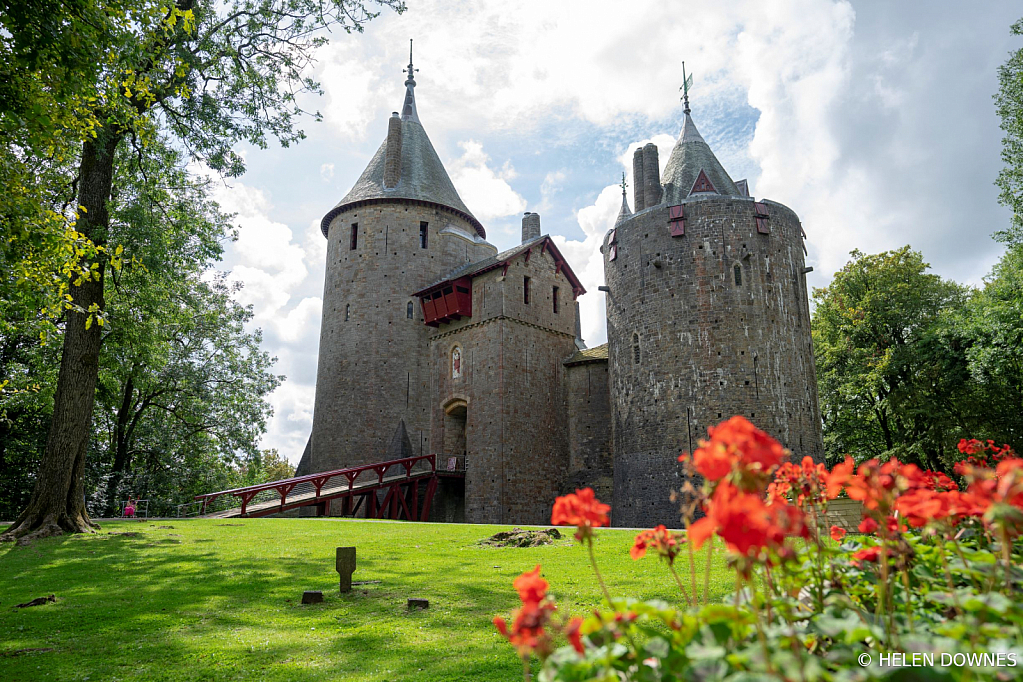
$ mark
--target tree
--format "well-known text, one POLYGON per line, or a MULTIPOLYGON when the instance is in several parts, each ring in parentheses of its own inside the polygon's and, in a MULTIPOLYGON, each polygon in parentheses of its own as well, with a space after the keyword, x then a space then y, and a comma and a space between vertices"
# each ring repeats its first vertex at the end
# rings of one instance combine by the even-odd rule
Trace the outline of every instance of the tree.
POLYGON ((143 156, 123 149, 117 164, 117 200, 111 203, 111 238, 137 256, 123 266, 108 282, 106 315, 110 322, 102 343, 93 470, 103 472, 107 514, 113 512, 116 500, 128 494, 167 495, 169 487, 157 484, 161 477, 171 480, 187 458, 233 462, 240 456, 249 459, 260 456, 256 445, 271 411, 265 397, 283 380, 270 372, 274 360, 259 349, 260 332, 245 331, 253 313, 232 300, 233 288, 211 270, 222 254, 222 243, 235 234, 229 220, 208 197, 206 182, 190 177, 182 168, 180 154, 164 145, 152 144, 143 156), (132 484, 122 491, 123 481, 132 484))
POLYGON ((833 459, 849 453, 864 457, 891 454, 932 467, 939 466, 941 454, 970 424, 970 404, 960 387, 968 376, 963 352, 951 353, 939 336, 946 312, 963 306, 969 293, 960 286, 929 273, 921 255, 908 247, 875 255, 852 251, 852 260, 838 273, 828 287, 814 290, 815 309, 812 324, 827 455, 833 459))
MULTIPOLYGON (((178 0, 170 6, 151 0, 137 0, 123 13, 124 20, 108 27, 108 48, 100 65, 98 94, 92 110, 99 127, 82 144, 78 170, 76 231, 97 248, 78 259, 67 312, 51 427, 30 503, 0 541, 85 531, 93 525, 85 508, 83 476, 97 381, 105 302, 104 283, 109 266, 117 266, 117 259, 106 251, 109 235, 109 208, 118 148, 124 141, 143 146, 149 144, 163 127, 197 159, 231 176, 243 172, 242 158, 231 149, 241 140, 265 147, 269 135, 287 145, 304 137, 294 122, 303 112, 296 99, 302 92, 318 92, 318 84, 302 75, 323 42, 322 29, 362 30, 363 24, 373 17, 360 0, 237 0, 224 4, 211 0, 178 0)), ((380 0, 380 4, 402 11, 405 7, 396 0, 380 0)))
POLYGON ((955 316, 960 322, 950 336, 959 342, 964 350, 970 382, 978 387, 984 419, 977 432, 970 436, 1015 445, 1023 443, 1023 243, 1009 244, 1005 254, 995 266, 983 286, 971 299, 961 314, 955 316))
MULTIPOLYGON (((999 201, 1013 211, 1013 227, 1005 235, 1015 235, 1014 240, 1019 242, 1023 237, 1023 47, 1011 53, 1006 63, 999 68, 999 91, 995 94, 996 109, 1001 121, 1000 125, 1005 134, 1003 141, 1002 158, 1005 167, 999 173, 996 183, 1000 190, 999 201)), ((1010 28, 1012 35, 1023 36, 1023 18, 1010 28)))

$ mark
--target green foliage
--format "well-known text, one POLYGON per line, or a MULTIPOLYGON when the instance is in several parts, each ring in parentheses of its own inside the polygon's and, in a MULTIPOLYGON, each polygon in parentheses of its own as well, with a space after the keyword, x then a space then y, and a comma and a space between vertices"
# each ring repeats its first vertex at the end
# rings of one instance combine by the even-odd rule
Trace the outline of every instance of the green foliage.
POLYGON ((934 468, 940 465, 939 453, 950 451, 964 434, 960 430, 974 425, 965 422, 969 410, 960 385, 966 374, 964 359, 945 353, 938 334, 947 312, 963 306, 969 295, 965 289, 928 272, 921 255, 908 247, 871 256, 854 250, 851 261, 838 273, 828 287, 814 290, 815 309, 812 326, 827 455, 835 462, 849 452, 863 458, 893 454, 934 468))
POLYGON ((976 387, 977 400, 984 417, 983 424, 985 436, 1001 443, 1023 442, 1023 331, 1023 243, 1011 244, 980 290, 973 295, 965 309, 953 316, 956 326, 946 335, 950 342, 964 349, 970 385, 976 387))
MULTIPOLYGON (((208 195, 207 185, 185 172, 180 154, 161 142, 136 151, 120 150, 115 181, 117 190, 110 204, 110 237, 123 248, 110 254, 115 261, 124 253, 139 254, 121 264, 106 281, 104 332, 86 487, 94 512, 115 514, 117 501, 130 495, 151 498, 166 513, 201 492, 242 483, 244 469, 264 456, 256 447, 271 412, 266 396, 283 380, 270 371, 274 360, 259 348, 260 332, 246 330, 252 313, 232 300, 233 289, 212 269, 220 260, 224 242, 232 238, 236 230, 208 195)), ((0 517, 14 517, 27 500, 50 418, 57 362, 53 345, 39 346, 38 331, 53 324, 38 312, 38 300, 24 297, 32 289, 23 289, 6 301, 0 334, 1 382, 6 380, 0 427, 6 436, 0 449, 5 465, 0 478, 0 517)))
POLYGON ((956 443, 965 436, 992 439, 999 443, 1018 442, 1023 434, 1023 277, 1023 244, 1011 244, 980 290, 970 290, 928 272, 920 254, 908 248, 869 256, 857 251, 828 287, 814 290, 815 308, 812 325, 827 457, 836 462, 850 452, 859 459, 891 456, 950 472, 956 443))
MULTIPOLYGON (((998 69, 999 91, 995 96, 996 110, 1001 120, 1001 127, 1005 134, 1003 139, 1002 160, 1005 165, 995 182, 1000 190, 999 201, 1013 211, 1013 225, 1011 230, 1002 233, 1003 237, 1019 242, 1023 237, 1023 47, 1010 54, 1008 61, 998 69)), ((1016 36, 1023 36, 1023 18, 1011 27, 1011 33, 1016 36)))
POLYGON ((108 281, 107 316, 111 321, 103 342, 90 475, 106 505, 93 505, 110 515, 127 495, 159 497, 166 505, 184 503, 210 486, 228 482, 235 460, 259 457, 256 445, 271 413, 266 397, 283 380, 269 372, 274 360, 259 348, 261 332, 245 330, 253 313, 232 300, 233 289, 211 269, 220 259, 223 243, 235 234, 229 218, 209 199, 206 184, 191 177, 182 169, 178 152, 151 143, 144 155, 123 154, 118 163, 117 196, 111 210, 111 236, 130 253, 138 254, 108 281))
MULTIPOLYGON (((536 548, 479 547, 478 541, 510 526, 390 523, 333 519, 274 519, 176 520, 104 523, 100 534, 38 541, 30 549, 0 544, 0 665, 5 681, 34 680, 42 669, 55 679, 140 679, 167 682, 226 679, 259 682, 386 682, 478 682, 516 679, 522 665, 489 623, 515 596, 510 580, 541 562, 557 579, 557 596, 566 609, 587 613, 600 603, 599 591, 571 539, 536 548), (339 596, 334 549, 341 544, 358 547, 357 581, 376 581, 339 596), (16 610, 11 605, 55 592, 56 604, 16 610), (299 603, 303 590, 323 590, 326 603, 304 607, 299 603), (405 608, 408 597, 429 598, 429 610, 410 612, 405 608)), ((632 561, 622 547, 632 539, 629 531, 599 529, 598 557, 610 581, 642 599, 670 599, 675 588, 669 575, 632 561)), ((712 566, 711 597, 720 599, 730 585, 723 560, 712 566)))

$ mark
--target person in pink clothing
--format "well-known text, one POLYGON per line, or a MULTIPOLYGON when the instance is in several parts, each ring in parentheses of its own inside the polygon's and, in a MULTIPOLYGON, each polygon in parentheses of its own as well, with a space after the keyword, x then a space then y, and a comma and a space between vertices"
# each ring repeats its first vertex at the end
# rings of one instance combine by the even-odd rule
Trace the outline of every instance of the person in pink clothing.
POLYGON ((124 517, 133 518, 135 514, 135 504, 133 500, 129 497, 123 513, 124 517))

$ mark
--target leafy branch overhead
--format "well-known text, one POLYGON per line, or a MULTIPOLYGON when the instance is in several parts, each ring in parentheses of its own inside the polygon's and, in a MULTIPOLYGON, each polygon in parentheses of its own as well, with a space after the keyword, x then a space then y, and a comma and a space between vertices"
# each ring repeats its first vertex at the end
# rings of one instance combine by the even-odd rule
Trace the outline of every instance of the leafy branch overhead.
MULTIPOLYGON (((14 201, 3 198, 0 212, 21 236, 32 235, 47 219, 46 239, 5 240, 2 255, 28 289, 41 288, 50 301, 45 310, 63 315, 63 344, 50 432, 30 503, 2 539, 36 537, 89 529, 82 475, 89 440, 103 342, 109 335, 107 296, 124 295, 132 277, 119 274, 125 263, 136 267, 149 245, 131 248, 131 228, 117 241, 120 204, 115 180, 125 161, 128 143, 141 169, 146 154, 162 145, 186 151, 189 159, 230 177, 242 173, 245 165, 233 147, 241 141, 263 147, 272 136, 286 146, 305 137, 297 122, 304 113, 301 96, 319 94, 319 85, 305 74, 330 31, 361 31, 363 23, 378 15, 359 0, 77 0, 56 10, 56 22, 47 17, 48 3, 31 0, 8 16, 0 15, 0 50, 29 70, 22 81, 34 97, 0 107, 3 181, 15 181, 14 201), (63 104, 70 103, 76 127, 48 132, 63 104), (59 27, 61 37, 50 47, 40 26, 59 27), (83 32, 67 39, 62 29, 81 26, 83 32), (33 124, 19 134, 18 118, 33 124), (112 272, 113 291, 107 290, 107 272, 112 272), (40 183, 38 169, 49 172, 40 183)), ((404 11, 401 0, 375 0, 374 7, 404 11)), ((153 402, 172 418, 181 417, 180 406, 153 402)), ((181 161, 164 157, 172 165, 181 161)))

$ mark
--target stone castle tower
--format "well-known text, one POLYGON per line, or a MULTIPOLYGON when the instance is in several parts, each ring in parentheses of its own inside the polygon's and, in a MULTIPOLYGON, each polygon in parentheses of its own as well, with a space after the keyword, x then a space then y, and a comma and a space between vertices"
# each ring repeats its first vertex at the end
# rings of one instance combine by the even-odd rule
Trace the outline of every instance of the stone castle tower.
POLYGON ((328 247, 312 435, 296 474, 302 475, 424 454, 437 454, 442 462, 458 461, 461 474, 445 478, 432 506, 431 519, 485 523, 548 523, 554 497, 588 485, 612 505, 612 522, 618 526, 676 525, 679 516, 668 495, 681 484, 678 451, 691 450, 709 425, 741 413, 800 455, 822 456, 821 430, 809 324, 802 230, 796 214, 778 203, 752 200, 743 181, 733 183, 696 129, 687 104, 682 132, 661 179, 656 146, 639 148, 634 159, 634 214, 623 189, 622 211, 601 247, 605 265, 608 343, 593 349, 581 342, 577 298, 586 291, 534 212, 523 215, 521 244, 500 253, 486 241, 486 230, 461 200, 418 118, 411 53, 403 106, 389 119, 386 138, 353 188, 320 222, 328 247))
POLYGON ((414 293, 467 263, 495 255, 497 250, 485 241, 485 230, 461 200, 419 120, 414 93, 415 84, 411 53, 402 113, 395 112, 388 121, 387 136, 354 187, 320 222, 328 246, 313 425, 306 471, 324 471, 430 452, 429 427, 431 419, 428 328, 424 325, 414 293))
POLYGON ((802 228, 796 213, 779 203, 751 198, 745 181, 733 182, 694 125, 686 97, 683 127, 660 178, 657 147, 649 143, 634 155, 634 215, 629 209, 623 186, 623 209, 602 245, 605 273, 614 488, 612 506, 615 526, 644 526, 656 519, 677 519, 677 506, 669 501, 670 492, 682 484, 678 452, 693 450, 711 425, 739 414, 774 436, 798 456, 824 457, 810 325, 802 228))

